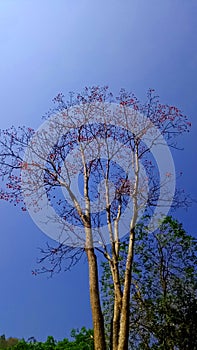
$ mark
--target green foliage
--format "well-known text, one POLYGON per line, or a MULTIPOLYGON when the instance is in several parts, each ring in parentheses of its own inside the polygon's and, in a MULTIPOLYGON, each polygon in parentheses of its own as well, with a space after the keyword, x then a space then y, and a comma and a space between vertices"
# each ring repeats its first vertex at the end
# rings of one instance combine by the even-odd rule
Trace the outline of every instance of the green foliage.
POLYGON ((66 339, 65 338, 62 342, 58 342, 56 347, 55 350, 71 349, 74 350, 93 350, 94 348, 94 344, 93 331, 91 330, 86 330, 86 328, 84 327, 82 327, 81 331, 75 330, 73 329, 71 332, 71 337, 75 340, 71 342, 66 339))
POLYGON ((33 338, 29 342, 24 340, 20 340, 13 338, 6 339, 3 334, 0 338, 0 349, 24 350, 94 350, 93 337, 93 330, 87 330, 84 326, 80 331, 72 329, 71 334, 72 339, 73 337, 73 341, 70 341, 66 338, 61 341, 55 341, 53 337, 49 336, 45 342, 38 342, 33 338), (11 340, 14 339, 17 341, 15 343, 11 340))
MULTIPOLYGON (((145 221, 136 228, 136 241, 132 283, 131 287, 130 328, 130 349, 136 349, 143 350, 147 349, 170 350, 178 349, 181 350, 197 349, 197 327, 196 323, 197 315, 197 243, 194 238, 186 234, 181 224, 169 217, 167 217, 161 224, 159 230, 153 233, 149 233, 146 228, 145 221)), ((110 331, 110 327, 113 305, 113 292, 111 274, 108 266, 105 262, 103 265, 102 285, 103 305, 107 337, 109 337, 110 331)), ((127 242, 123 242, 121 249, 121 257, 120 262, 123 282, 125 256, 127 251, 127 242)))

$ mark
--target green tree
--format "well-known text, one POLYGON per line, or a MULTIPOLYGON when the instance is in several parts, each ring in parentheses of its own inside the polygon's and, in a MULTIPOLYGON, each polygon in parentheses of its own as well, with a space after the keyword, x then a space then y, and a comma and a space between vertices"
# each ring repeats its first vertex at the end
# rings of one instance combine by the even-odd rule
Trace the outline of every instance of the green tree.
POLYGON ((45 342, 41 342, 33 341, 27 342, 24 340, 20 340, 16 345, 12 347, 12 350, 93 350, 94 348, 94 341, 93 332, 92 330, 88 330, 84 327, 82 327, 80 331, 78 330, 73 329, 71 332, 71 338, 73 338, 73 340, 69 340, 66 338, 61 341, 55 341, 55 339, 51 336, 49 336, 45 342))
MULTIPOLYGON (((149 233, 144 222, 136 227, 136 240, 135 255, 133 267, 133 278, 131 288, 130 319, 130 349, 137 349, 144 350, 148 349, 171 350, 177 349, 182 350, 197 349, 197 326, 196 322, 197 316, 197 245, 196 240, 185 232, 181 224, 167 216, 161 224, 159 228, 156 232, 149 233)), ((110 338, 110 321, 114 297, 113 292, 111 274, 107 264, 103 264, 102 288, 103 294, 103 304, 107 334, 110 338)), ((121 247, 121 252, 122 284, 124 280, 125 256, 128 247, 127 242, 124 242, 121 247)))
POLYGON ((63 342, 58 342, 56 349, 57 350, 71 349, 74 350, 93 350, 94 348, 94 341, 93 332, 92 330, 88 330, 84 327, 82 327, 80 331, 78 330, 73 329, 71 332, 71 336, 74 340, 65 344, 65 341, 67 341, 67 339, 62 341, 63 342))

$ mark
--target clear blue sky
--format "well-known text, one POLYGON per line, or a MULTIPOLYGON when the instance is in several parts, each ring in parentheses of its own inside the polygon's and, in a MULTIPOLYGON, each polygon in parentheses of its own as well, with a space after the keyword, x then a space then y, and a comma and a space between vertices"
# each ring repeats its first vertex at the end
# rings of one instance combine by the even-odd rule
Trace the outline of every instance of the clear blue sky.
MULTIPOLYGON (((197 176, 196 154, 197 144, 196 100, 197 84, 197 27, 196 23, 197 13, 197 0, 77 0, 0 0, 0 124, 0 128, 7 128, 13 125, 26 125, 36 128, 41 124, 41 117, 52 105, 51 100, 58 92, 81 91, 85 85, 108 85, 115 93, 122 87, 132 90, 141 98, 145 97, 146 90, 151 87, 156 89, 163 102, 179 106, 190 117, 192 124, 192 132, 179 140, 179 144, 185 148, 184 152, 173 152, 177 171, 184 171, 180 186, 197 198, 196 180, 197 176)), ((0 206, 1 223, 0 240, 0 334, 22 338, 34 336, 39 340, 44 340, 47 335, 53 335, 57 340, 69 335, 71 328, 84 326, 91 327, 91 315, 89 303, 87 265, 85 259, 70 272, 60 274, 49 280, 44 276, 33 277, 30 272, 36 265, 37 247, 43 246, 48 239, 35 225, 27 214, 22 213, 19 209, 1 201, 0 206)), ((186 212, 179 210, 176 215, 190 234, 196 235, 196 205, 186 212)))

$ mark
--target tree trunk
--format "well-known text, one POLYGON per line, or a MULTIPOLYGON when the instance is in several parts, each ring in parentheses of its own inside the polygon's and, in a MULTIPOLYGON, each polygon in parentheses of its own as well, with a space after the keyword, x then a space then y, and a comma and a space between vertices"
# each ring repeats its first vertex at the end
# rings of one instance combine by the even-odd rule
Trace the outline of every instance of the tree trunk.
POLYGON ((92 313, 93 322, 94 334, 94 346, 95 350, 106 350, 105 336, 104 327, 104 322, 101 307, 99 295, 98 271, 97 264, 97 259, 93 248, 86 248, 86 252, 88 260, 89 272, 89 280, 90 294, 90 298, 92 313))
POLYGON ((118 262, 115 262, 111 269, 112 271, 113 280, 114 284, 114 306, 112 323, 111 336, 111 349, 113 350, 117 350, 118 348, 118 344, 120 325, 120 320, 122 304, 122 297, 121 286, 120 282, 118 266, 118 262))
POLYGON ((124 288, 122 302, 121 316, 120 325, 119 339, 118 350, 126 350, 128 349, 129 327, 130 305, 130 292, 131 280, 132 268, 134 253, 134 249, 135 233, 133 228, 130 233, 130 238, 126 266, 125 275, 124 288))

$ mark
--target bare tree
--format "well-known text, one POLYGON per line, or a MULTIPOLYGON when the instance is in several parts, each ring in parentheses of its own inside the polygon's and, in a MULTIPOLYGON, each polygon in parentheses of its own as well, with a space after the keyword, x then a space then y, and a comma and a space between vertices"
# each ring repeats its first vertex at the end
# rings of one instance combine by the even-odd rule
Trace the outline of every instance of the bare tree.
POLYGON ((1 191, 0 198, 21 205, 23 211, 28 210, 33 219, 39 227, 59 244, 54 248, 48 245, 46 249, 42 249, 41 263, 49 259, 50 267, 42 267, 41 272, 47 271, 51 273, 62 268, 62 264, 67 261, 67 268, 78 261, 84 251, 87 257, 89 269, 90 298, 92 311, 95 350, 106 350, 104 326, 99 289, 97 253, 102 254, 109 264, 112 273, 114 293, 114 306, 112 318, 111 340, 111 350, 128 350, 130 290, 135 239, 135 227, 142 214, 153 213, 148 229, 155 230, 159 216, 167 214, 169 207, 185 204, 185 198, 180 198, 175 191, 175 174, 173 162, 168 146, 176 147, 176 137, 189 129, 190 124, 178 108, 160 104, 152 89, 148 91, 146 103, 141 104, 134 95, 121 90, 118 97, 114 97, 107 87, 86 88, 81 94, 70 94, 70 100, 66 102, 63 95, 59 94, 53 101, 58 105, 48 115, 45 122, 36 132, 30 128, 13 128, 1 132, 0 150, 1 178, 7 183, 1 191), (120 281, 119 261, 120 255, 120 242, 127 233, 129 240, 123 287, 120 281))

